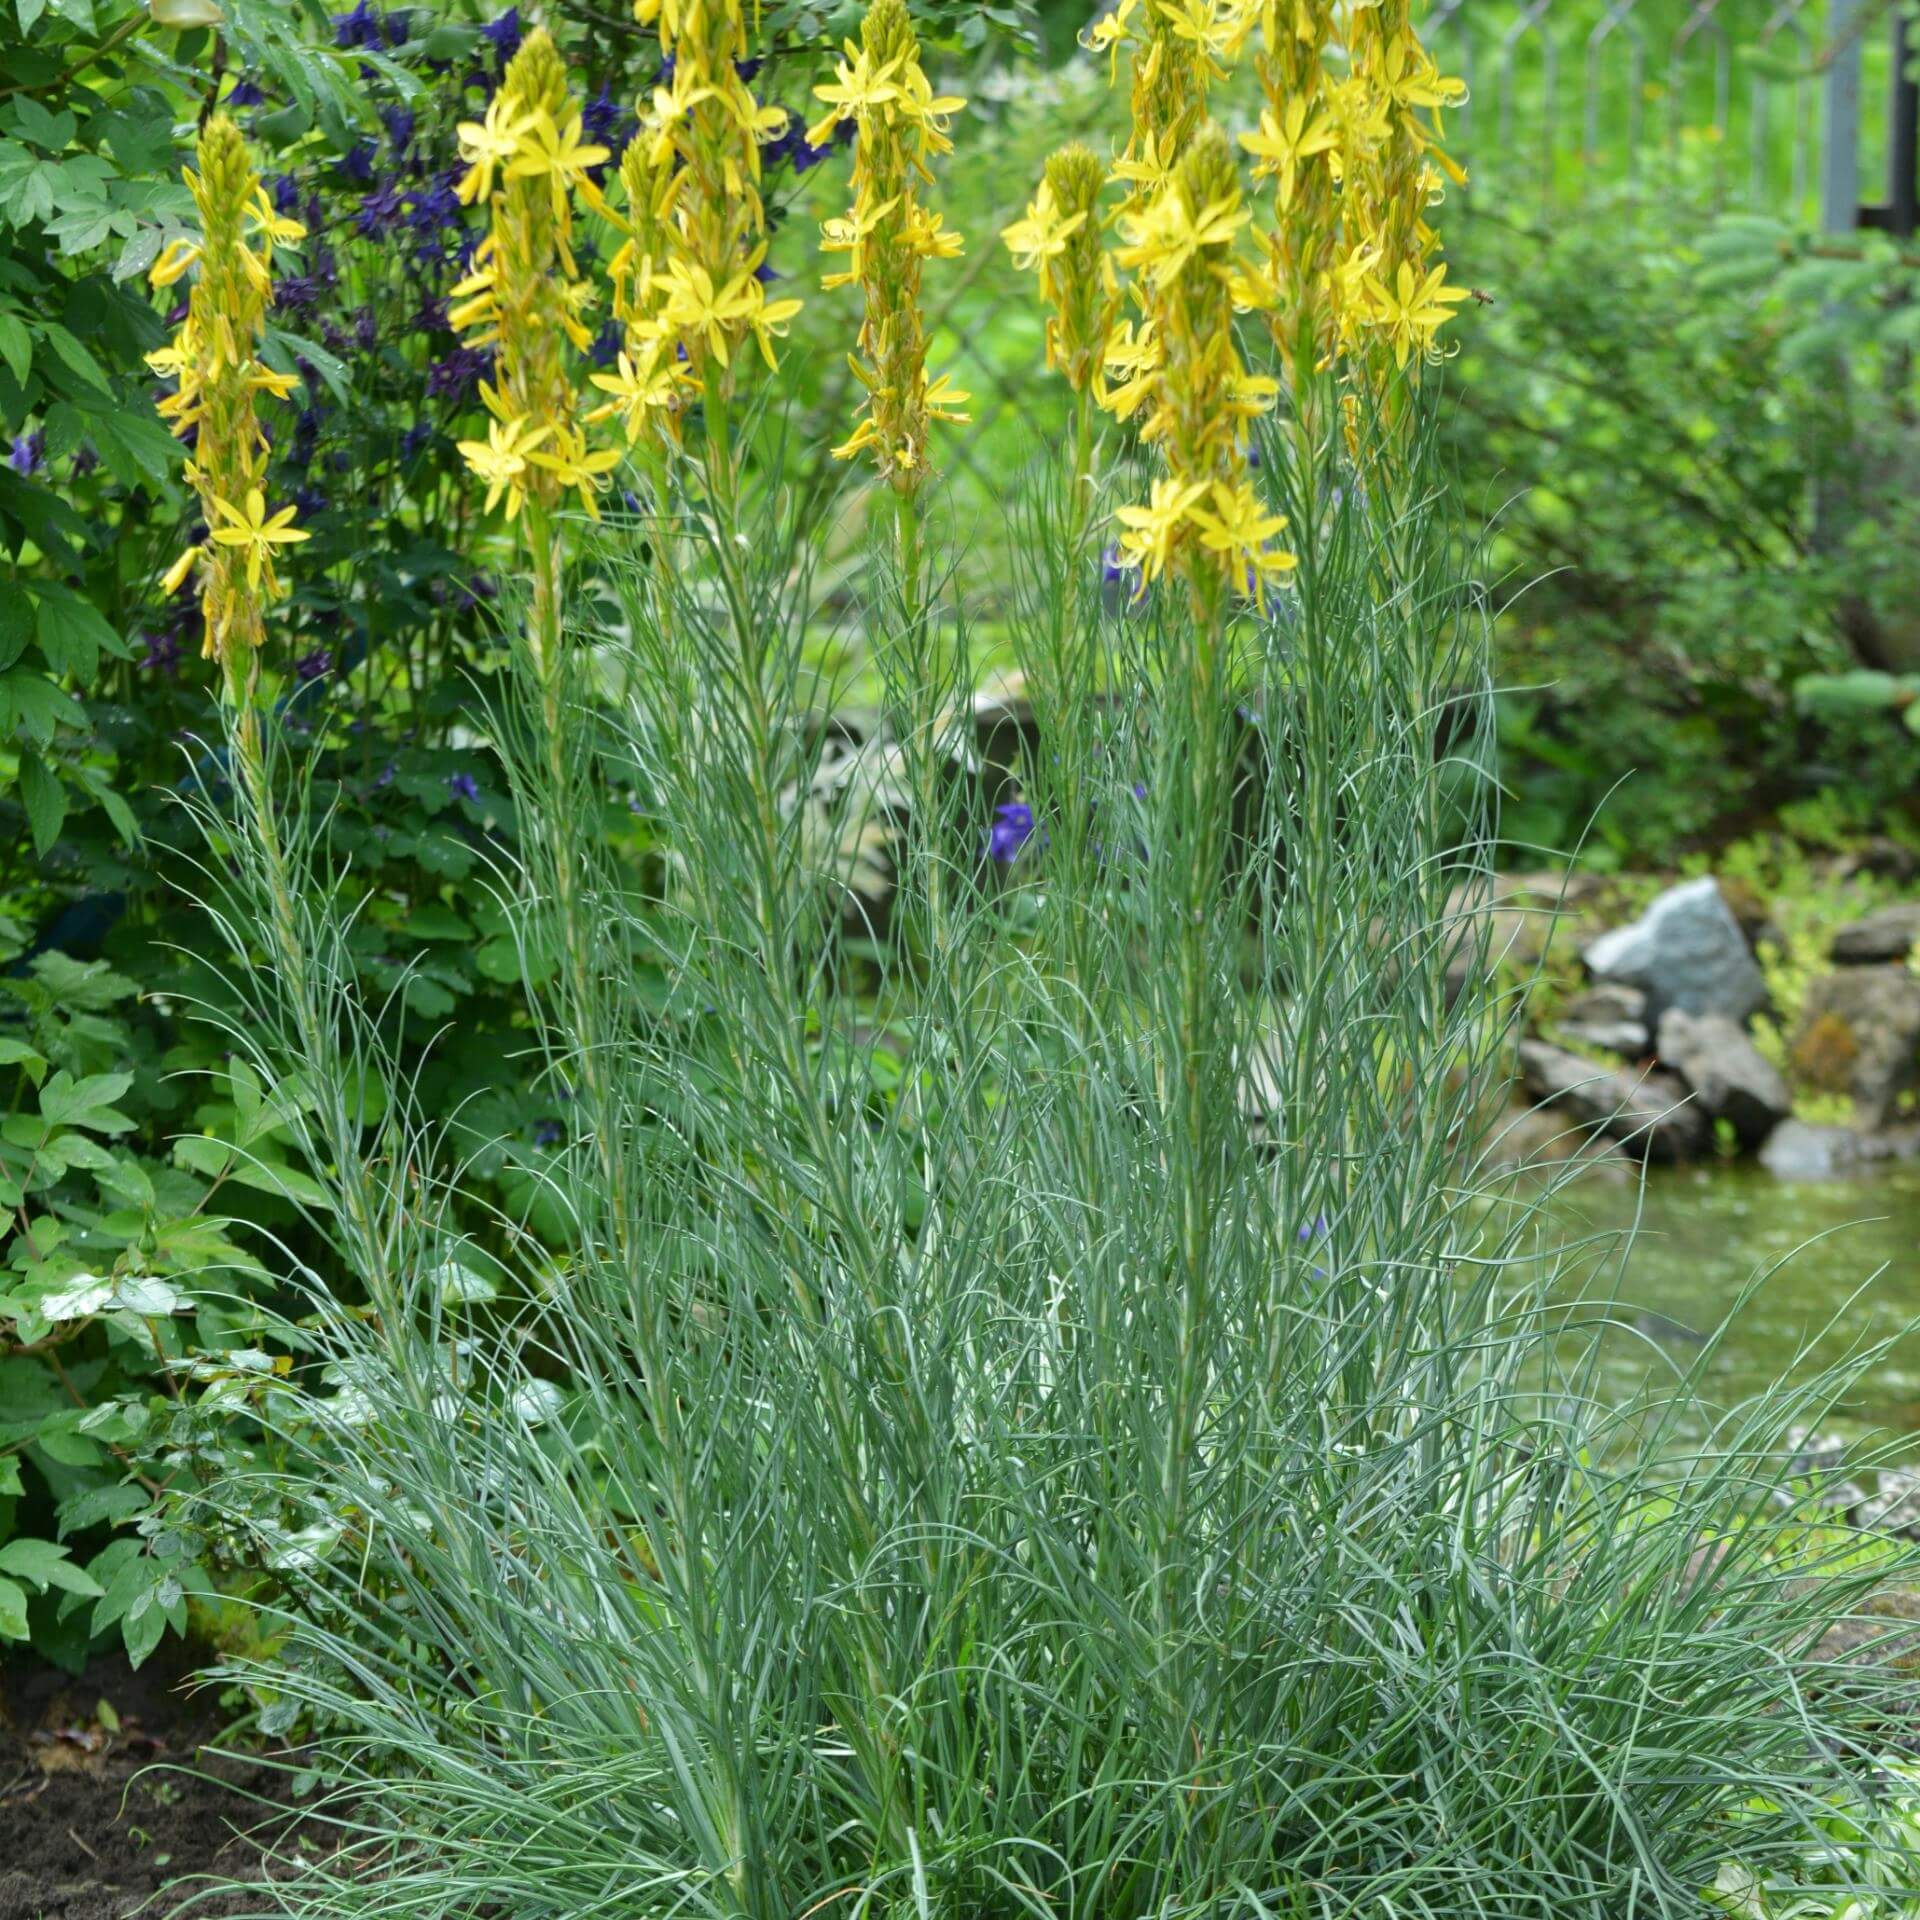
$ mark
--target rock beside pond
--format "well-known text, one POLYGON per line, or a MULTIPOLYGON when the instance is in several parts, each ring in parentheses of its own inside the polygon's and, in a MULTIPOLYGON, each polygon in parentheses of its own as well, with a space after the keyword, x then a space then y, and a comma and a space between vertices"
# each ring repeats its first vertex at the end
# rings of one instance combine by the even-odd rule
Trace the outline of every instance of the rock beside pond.
POLYGON ((1653 1071, 1609 1070, 1579 1055, 1536 1039, 1521 1040, 1517 1053, 1525 1085, 1536 1098, 1559 1107, 1575 1119, 1614 1138, 1638 1156, 1659 1162, 1693 1158, 1708 1145, 1709 1129, 1705 1116, 1687 1100, 1685 1088, 1674 1076, 1653 1071))
POLYGON ((1775 1127, 1760 1150, 1759 1161, 1775 1177, 1785 1181, 1812 1181, 1838 1179, 1857 1175, 1876 1162, 1911 1158, 1920 1152, 1920 1132, 1906 1129, 1870 1135, 1850 1127, 1817 1125, 1788 1118, 1775 1127))
POLYGON ((1906 903, 1883 908, 1840 928, 1831 941, 1831 958, 1839 965, 1861 965, 1904 961, 1920 937, 1920 903, 1906 903))
POLYGON ((1617 983, 1597 985, 1567 1001, 1554 1024, 1561 1035, 1572 1045, 1598 1048, 1636 1059, 1650 1048, 1651 1035, 1646 1016, 1647 996, 1640 988, 1617 983))
POLYGON ((1782 1076, 1764 1059, 1741 1026, 1719 1013, 1690 1013, 1675 1006, 1660 1016, 1657 1051, 1662 1062, 1676 1069, 1695 1094, 1699 1105, 1710 1118, 1728 1120, 1743 1146, 1757 1146, 1791 1110, 1791 1097, 1782 1076))
POLYGON ((1647 995, 1649 1015, 1655 1020, 1670 1006, 1692 1013, 1716 1012, 1742 1022, 1768 1003, 1767 987, 1740 926, 1711 876, 1669 888, 1658 896, 1639 920, 1607 932, 1588 945, 1582 958, 1595 980, 1638 988, 1647 995))
POLYGON ((1877 1492, 1863 1500, 1856 1511, 1856 1523, 1865 1528, 1920 1538, 1920 1473, 1909 1469, 1886 1467, 1879 1471, 1877 1492))
POLYGON ((1791 1056, 1798 1079, 1814 1089, 1850 1095, 1862 1125, 1875 1130, 1889 1125, 1900 1110, 1903 1095, 1920 1091, 1920 977, 1903 964, 1849 965, 1815 979, 1806 991, 1791 1056))

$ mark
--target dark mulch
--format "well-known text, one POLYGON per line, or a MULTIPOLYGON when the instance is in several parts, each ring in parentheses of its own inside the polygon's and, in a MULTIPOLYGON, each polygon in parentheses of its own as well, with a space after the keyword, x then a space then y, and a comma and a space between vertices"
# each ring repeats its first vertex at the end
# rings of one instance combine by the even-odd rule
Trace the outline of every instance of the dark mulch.
MULTIPOLYGON (((182 1689, 189 1665, 162 1652, 137 1674, 121 1659, 99 1659, 78 1676, 27 1664, 0 1669, 0 1920, 121 1920, 140 1911, 159 1920, 194 1892, 193 1876, 250 1877, 260 1871, 263 1845, 285 1847, 300 1837, 288 1811, 289 1777, 283 1770, 202 1750, 222 1732, 221 1714, 211 1695, 190 1696, 182 1689)), ((223 1915, 261 1907, 259 1898, 196 1901, 193 1915, 223 1915)))

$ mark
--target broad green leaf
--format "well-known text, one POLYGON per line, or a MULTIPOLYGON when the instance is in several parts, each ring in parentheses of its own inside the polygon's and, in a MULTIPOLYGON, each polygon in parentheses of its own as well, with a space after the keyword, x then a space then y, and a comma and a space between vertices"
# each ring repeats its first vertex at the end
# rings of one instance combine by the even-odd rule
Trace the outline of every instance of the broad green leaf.
POLYGON ((24 1589, 12 1581, 0 1577, 0 1639, 25 1640, 29 1637, 27 1617, 27 1597, 24 1589))
POLYGON ((58 841, 67 811, 66 795, 58 778, 39 754, 24 754, 20 760, 19 779, 21 799, 27 815, 37 854, 44 857, 58 841))
POLYGON ((24 384, 32 363, 32 336, 24 320, 17 313, 0 313, 0 359, 4 359, 17 381, 24 384))
POLYGON ((41 1115, 53 1125, 74 1126, 108 1133, 128 1131, 132 1123, 112 1105, 134 1084, 131 1073, 93 1075, 77 1081, 65 1070, 55 1074, 40 1092, 41 1115))
POLYGON ((105 373, 91 352, 65 326, 53 321, 43 321, 40 325, 41 335, 58 359, 78 378, 101 393, 111 394, 111 386, 105 373))
POLYGON ((91 1274, 83 1274, 43 1297, 37 1304, 36 1310, 41 1318, 54 1325, 90 1317, 104 1310, 115 1295, 114 1281, 91 1274))
POLYGON ((71 590, 49 586, 39 589, 36 631, 41 651, 54 671, 68 673, 84 685, 94 677, 102 651, 118 656, 127 651, 118 634, 89 599, 71 590))
POLYGON ((14 1575, 31 1583, 37 1590, 44 1591, 50 1586, 91 1598, 99 1598, 104 1590, 86 1571, 71 1563, 67 1546, 37 1539, 16 1539, 0 1547, 0 1573, 14 1575))

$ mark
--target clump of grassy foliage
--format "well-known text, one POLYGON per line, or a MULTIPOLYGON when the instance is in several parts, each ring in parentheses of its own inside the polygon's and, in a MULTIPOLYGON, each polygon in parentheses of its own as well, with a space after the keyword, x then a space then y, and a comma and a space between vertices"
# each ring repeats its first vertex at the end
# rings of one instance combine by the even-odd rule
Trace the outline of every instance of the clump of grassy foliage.
MULTIPOLYGON (((373 1308, 318 1312, 319 1355, 277 1415, 294 1467, 235 1503, 302 1519, 274 1662, 230 1670, 312 1725, 341 1850, 261 1897, 276 1911, 317 1915, 1316 1915, 1694 1914, 1737 1850, 1743 1887, 1795 1876, 1806 1844, 1873 1807, 1849 1762, 1880 1740, 1898 1677, 1816 1658, 1820 1634, 1885 1575, 1853 1558, 1810 1580, 1777 1399, 1693 1426, 1693 1390, 1631 1451, 1522 1255, 1531 1223, 1475 1171, 1505 1016, 1489 995, 1482 925, 1455 904, 1487 875, 1491 792, 1445 748, 1489 703, 1479 602, 1436 531, 1425 443, 1402 422, 1388 464, 1276 433, 1261 452, 1300 563, 1290 591, 1235 617, 1224 698, 1194 701, 1187 597, 1105 606, 1069 489, 1043 477, 1021 499, 1021 648, 1035 719, 1021 790, 1037 824, 1011 863, 988 861, 953 604, 874 556, 865 611, 889 697, 886 779, 827 786, 808 556, 777 495, 690 500, 679 567, 606 565, 621 617, 574 634, 560 696, 528 659, 526 704, 500 717, 533 864, 511 876, 530 944, 553 940, 558 858, 592 950, 554 986, 536 1032, 578 1110, 553 1180, 572 1244, 486 1268, 458 1231, 450 1116, 353 1102, 380 1053, 378 1020, 328 985, 352 929, 303 904, 302 964, 247 974, 254 1016, 233 1037, 266 1074, 346 1090, 301 1115, 338 1257, 373 1308), (836 859, 875 796, 909 795, 887 937, 862 939, 836 859), (644 795, 672 859, 648 891, 595 853, 592 769, 614 766, 644 795), (585 720, 588 661, 618 696, 585 720)), ((232 935, 279 881, 236 834, 232 935)), ((289 835, 294 860, 325 861, 324 835, 289 835)))

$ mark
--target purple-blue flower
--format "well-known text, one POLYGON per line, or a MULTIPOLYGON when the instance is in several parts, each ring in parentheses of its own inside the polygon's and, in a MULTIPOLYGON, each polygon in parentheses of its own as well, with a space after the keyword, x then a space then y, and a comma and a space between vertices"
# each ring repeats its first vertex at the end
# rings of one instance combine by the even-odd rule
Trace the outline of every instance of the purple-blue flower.
POLYGON ((334 665, 333 655, 330 649, 323 647, 312 650, 296 659, 294 669, 296 678, 303 686, 327 678, 332 674, 334 665))
POLYGON ((437 177, 433 182, 414 194, 407 217, 409 226, 421 235, 433 235, 462 226, 463 209, 456 192, 457 173, 449 172, 437 177))
POLYGON ((412 111, 403 107, 390 107, 382 111, 382 121, 390 140, 397 152, 406 149, 412 142, 416 128, 416 117, 412 111))
POLYGON ((492 48, 499 63, 504 65, 519 48, 523 35, 519 6, 513 5, 481 29, 481 36, 492 48))
POLYGON ((172 674, 179 666, 182 651, 180 635, 176 630, 169 628, 158 633, 144 635, 144 652, 140 665, 145 670, 172 674))
POLYGON ((270 188, 272 201, 276 211, 282 215, 293 216, 299 204, 299 183, 291 172, 275 175, 270 188))
POLYGON ((458 772, 448 776, 447 783, 449 790, 454 796, 467 801, 477 803, 480 799, 480 791, 477 781, 470 773, 458 772))
POLYGON ((434 428, 428 423, 423 421, 413 424, 401 438, 399 451, 402 462, 410 465, 434 438, 434 428))
POLYGON ((1035 831, 1035 821, 1031 807, 1023 802, 1007 802, 995 807, 993 826, 990 831, 988 852, 993 861, 1003 864, 1014 862, 1035 831))
POLYGON ((15 473, 22 476, 31 476, 40 470, 45 462, 45 430, 35 429, 14 438, 11 444, 8 464, 15 473))
POLYGON ((236 109, 259 106, 265 103, 268 95, 252 80, 242 79, 235 82, 228 94, 225 104, 230 108, 236 109))
POLYGON ((350 12, 332 16, 335 45, 341 49, 359 48, 382 48, 386 42, 381 17, 368 0, 358 0, 350 12))
POLYGON ((428 366, 426 381, 427 391, 433 397, 452 400, 462 400, 470 397, 483 377, 492 370, 492 356, 486 350, 459 346, 428 366))
POLYGON ((355 217, 356 229, 365 237, 374 238, 386 232, 399 223, 404 213, 404 197, 397 184, 387 182, 363 198, 355 217))
POLYGON ((535 1126, 533 1140, 537 1147, 549 1148, 559 1146, 565 1138, 564 1129, 558 1120, 549 1118, 539 1121, 535 1126))

